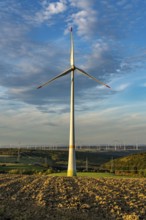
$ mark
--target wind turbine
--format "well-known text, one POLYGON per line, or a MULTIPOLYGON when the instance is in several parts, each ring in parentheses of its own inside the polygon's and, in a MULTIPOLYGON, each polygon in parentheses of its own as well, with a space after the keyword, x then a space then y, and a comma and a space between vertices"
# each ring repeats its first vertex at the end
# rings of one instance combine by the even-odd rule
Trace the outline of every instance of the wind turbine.
POLYGON ((81 73, 85 75, 94 80, 100 84, 109 88, 111 87, 98 80, 92 76, 87 73, 83 70, 75 66, 74 59, 74 46, 73 35, 72 33, 73 31, 71 27, 70 32, 71 43, 70 52, 70 63, 71 67, 55 77, 51 79, 45 83, 36 88, 39 89, 47 85, 57 79, 70 73, 71 71, 71 88, 70 105, 70 127, 69 144, 69 150, 68 161, 68 165, 67 176, 76 176, 76 165, 75 148, 75 135, 74 110, 74 71, 77 70, 81 73))

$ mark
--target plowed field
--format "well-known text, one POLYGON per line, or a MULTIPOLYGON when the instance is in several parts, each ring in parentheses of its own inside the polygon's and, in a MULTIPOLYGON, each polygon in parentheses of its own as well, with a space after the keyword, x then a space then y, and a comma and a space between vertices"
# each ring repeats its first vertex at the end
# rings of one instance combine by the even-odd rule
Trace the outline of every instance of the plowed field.
POLYGON ((4 175, 0 175, 0 220, 39 220, 51 220, 55 219, 62 220, 99 220, 105 219, 118 220, 122 219, 127 220, 137 220, 139 219, 146 220, 146 179, 123 179, 101 178, 97 179, 84 177, 56 177, 46 176, 4 175))

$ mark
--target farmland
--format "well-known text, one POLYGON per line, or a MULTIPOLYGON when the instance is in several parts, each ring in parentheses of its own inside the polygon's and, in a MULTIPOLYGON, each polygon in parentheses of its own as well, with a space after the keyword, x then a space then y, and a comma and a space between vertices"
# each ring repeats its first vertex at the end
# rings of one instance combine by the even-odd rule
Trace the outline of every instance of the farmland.
POLYGON ((38 220, 42 219, 46 220, 61 219, 63 220, 82 219, 100 220, 105 219, 119 219, 130 220, 146 219, 146 191, 145 187, 146 183, 146 179, 142 178, 122 178, 124 179, 107 178, 70 177, 38 175, 18 175, 0 174, 0 212, 1 220, 8 219, 14 220, 19 219, 25 219, 29 220, 34 219, 38 220))
MULTIPOLYGON (((20 173, 27 174, 34 174, 39 172, 43 172, 46 170, 51 168, 55 170, 66 171, 67 167, 68 155, 68 151, 57 151, 33 149, 14 149, 10 148, 12 149, 0 149, 0 173, 9 173, 22 174, 20 173)), ((96 172, 100 170, 102 165, 107 162, 111 160, 111 158, 119 158, 133 153, 133 151, 127 152, 129 151, 105 152, 100 152, 94 151, 96 152, 90 151, 92 152, 84 151, 77 151, 76 153, 77 171, 92 171, 92 172, 96 171, 96 172)))

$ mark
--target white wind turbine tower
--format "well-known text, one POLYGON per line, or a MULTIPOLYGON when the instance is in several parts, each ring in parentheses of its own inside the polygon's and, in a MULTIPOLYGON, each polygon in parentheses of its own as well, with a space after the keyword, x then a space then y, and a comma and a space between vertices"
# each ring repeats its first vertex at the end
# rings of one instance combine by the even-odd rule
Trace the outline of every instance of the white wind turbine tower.
POLYGON ((61 77, 66 75, 71 72, 71 88, 70 105, 70 127, 69 144, 69 148, 68 165, 67 176, 76 176, 76 165, 75 148, 75 135, 74 110, 74 71, 77 70, 81 73, 85 75, 99 83, 109 88, 110 88, 109 86, 98 80, 92 76, 87 73, 83 70, 75 66, 74 59, 74 44, 73 40, 72 27, 70 30, 71 43, 70 56, 70 63, 71 67, 55 77, 54 78, 39 86, 38 89, 43 87, 47 85, 53 81, 61 77))

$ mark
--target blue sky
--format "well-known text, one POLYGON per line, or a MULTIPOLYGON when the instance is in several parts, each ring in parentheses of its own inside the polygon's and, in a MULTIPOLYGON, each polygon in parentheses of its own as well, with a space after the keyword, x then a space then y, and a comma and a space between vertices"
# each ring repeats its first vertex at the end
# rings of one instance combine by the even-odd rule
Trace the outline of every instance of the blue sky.
POLYGON ((76 145, 105 144, 114 144, 118 142, 128 144, 146 144, 146 70, 146 2, 139 0, 79 0, 60 0, 56 1, 42 0, 38 1, 34 0, 26 0, 22 1, 14 0, 0 0, 0 99, 0 144, 35 144, 68 145, 69 133, 69 119, 70 77, 69 75, 59 79, 40 90, 36 90, 36 87, 70 67, 69 58, 70 54, 70 40, 69 29, 72 25, 73 29, 75 48, 75 64, 89 73, 98 79, 110 85, 112 90, 104 87, 76 72, 75 81, 76 136, 76 145))

